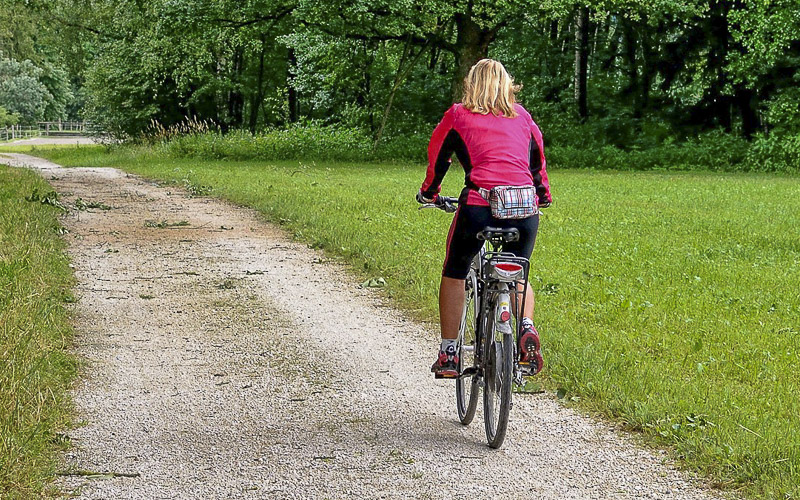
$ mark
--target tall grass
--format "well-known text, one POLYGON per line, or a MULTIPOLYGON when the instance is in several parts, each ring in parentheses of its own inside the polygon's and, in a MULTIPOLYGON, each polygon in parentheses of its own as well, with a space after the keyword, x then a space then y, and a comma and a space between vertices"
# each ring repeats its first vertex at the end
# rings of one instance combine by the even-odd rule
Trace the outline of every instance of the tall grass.
MULTIPOLYGON (((687 467, 703 472, 720 485, 739 488, 754 497, 796 498, 800 496, 800 246, 796 215, 800 212, 800 178, 777 175, 561 170, 550 172, 555 203, 543 216, 531 277, 537 296, 537 322, 542 333, 547 366, 544 374, 551 388, 561 388, 568 401, 614 419, 673 449, 687 467)), ((120 167, 137 173, 190 186, 211 186, 213 194, 256 208, 309 244, 346 258, 360 274, 386 279, 388 295, 425 318, 435 318, 437 286, 450 217, 435 211, 418 212, 413 197, 425 170, 422 166, 345 163, 204 161, 171 158, 125 149, 111 154, 92 154, 85 148, 80 151, 51 151, 46 156, 68 165, 120 167)), ((453 194, 460 188, 461 177, 456 170, 447 177, 443 192, 453 194)))
POLYGON ((63 303, 71 299, 72 276, 59 234, 58 211, 55 207, 25 200, 35 191, 48 192, 48 185, 34 172, 0 165, 0 498, 29 498, 41 493, 52 470, 54 454, 63 439, 59 433, 67 423, 68 402, 65 391, 75 372, 75 361, 65 351, 73 335, 63 303))
MULTIPOLYGON (((784 172, 800 173, 800 157, 797 153, 800 136, 759 136, 750 142, 733 134, 714 131, 681 141, 672 141, 660 134, 644 131, 635 136, 642 140, 631 139, 636 132, 622 123, 616 124, 619 130, 625 129, 625 138, 620 144, 601 141, 605 129, 597 123, 581 127, 569 126, 569 133, 544 134, 547 140, 545 148, 549 163, 557 167, 602 170, 632 170, 784 172)), ((384 137, 376 149, 368 132, 354 128, 328 127, 309 124, 269 130, 253 135, 246 131, 232 131, 224 134, 205 123, 190 120, 166 129, 154 123, 141 138, 157 151, 175 158, 276 161, 313 159, 318 161, 377 162, 425 162, 430 129, 414 133, 384 137)))

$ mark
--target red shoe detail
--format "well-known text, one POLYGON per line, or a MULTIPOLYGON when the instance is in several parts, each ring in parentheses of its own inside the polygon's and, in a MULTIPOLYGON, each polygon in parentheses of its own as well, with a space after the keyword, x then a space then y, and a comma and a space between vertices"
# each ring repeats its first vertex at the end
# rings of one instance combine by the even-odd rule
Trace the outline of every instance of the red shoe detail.
POLYGON ((520 339, 520 363, 531 366, 531 375, 537 374, 543 367, 543 359, 541 351, 539 335, 534 326, 525 329, 520 339))
POLYGON ((451 379, 458 378, 459 374, 456 370, 441 370, 443 371, 438 371, 434 372, 435 376, 436 379, 440 379, 442 378, 447 379, 451 379))
POLYGON ((458 355, 452 355, 448 356, 447 353, 440 351, 436 361, 431 367, 431 372, 435 374, 435 378, 456 378, 460 375, 457 368, 458 362, 458 355))

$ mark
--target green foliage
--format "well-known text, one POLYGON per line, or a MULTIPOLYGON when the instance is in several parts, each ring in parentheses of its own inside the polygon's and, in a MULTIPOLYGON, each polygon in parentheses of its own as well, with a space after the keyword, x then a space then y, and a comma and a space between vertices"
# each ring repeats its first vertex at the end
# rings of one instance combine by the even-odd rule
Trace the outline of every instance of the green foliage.
MULTIPOLYGON (((692 170, 705 169, 719 171, 762 171, 754 168, 745 161, 749 145, 745 140, 732 135, 714 131, 680 143, 667 143, 642 149, 634 148, 627 151, 611 145, 592 146, 556 146, 546 149, 549 164, 559 167, 622 170, 692 170)), ((787 170, 783 168, 770 170, 787 170)))
POLYGON ((14 113, 9 113, 4 107, 0 106, 0 128, 8 127, 12 125, 16 125, 19 121, 19 116, 14 113))
POLYGON ((20 61, 4 58, 0 61, 0 104, 12 113, 18 114, 22 123, 31 123, 44 119, 48 101, 53 98, 44 84, 39 80, 44 72, 30 61, 20 61))
POLYGON ((61 69, 49 63, 44 63, 43 67, 38 67, 29 60, 19 61, 2 57, 0 61, 0 105, 12 113, 18 115, 20 120, 24 123, 31 123, 42 120, 56 120, 64 118, 66 107, 73 97, 71 88, 66 73, 61 69))
POLYGON ((35 42, 38 27, 34 16, 26 9, 13 0, 0 0, 0 55, 20 60, 30 59, 36 55, 35 42))
POLYGON ((272 160, 300 159, 311 161, 360 161, 378 158, 391 161, 424 159, 427 137, 404 136, 396 139, 386 139, 374 153, 372 139, 360 130, 337 127, 326 127, 311 124, 303 126, 296 126, 284 129, 276 129, 254 135, 241 131, 224 134, 217 132, 209 132, 183 135, 161 143, 155 147, 161 151, 177 158, 188 157, 209 159, 249 160, 247 159, 272 160))
POLYGON ((283 25, 289 12, 281 2, 265 1, 239 2, 231 1, 198 2, 163 0, 134 3, 124 0, 109 0, 101 3, 103 8, 85 11, 104 33, 98 38, 99 53, 86 70, 87 112, 91 119, 119 137, 135 137, 154 119, 168 127, 189 117, 210 120, 225 129, 247 127, 253 129, 268 117, 271 122, 285 120, 286 47, 275 43, 276 38, 284 33, 283 25))
MULTIPOLYGON (((591 141, 592 126, 575 127, 571 134, 578 135, 572 140, 563 135, 559 138, 565 145, 546 146, 545 151, 550 169, 645 170, 694 170, 776 172, 800 172, 796 152, 797 136, 781 137, 774 135, 749 143, 742 138, 718 131, 709 132, 682 142, 665 141, 661 144, 649 144, 645 147, 639 147, 640 141, 634 141, 629 149, 591 141), (579 136, 585 138, 582 145, 572 145, 571 140, 577 142, 579 136)), ((242 131, 223 134, 217 131, 200 132, 174 136, 156 143, 155 149, 176 158, 184 158, 241 160, 366 161, 399 162, 403 161, 426 162, 426 149, 429 138, 428 133, 392 135, 383 139, 377 149, 373 149, 372 139, 361 130, 309 124, 281 129, 276 129, 254 135, 242 131)), ((651 139, 659 135, 653 133, 651 139)))
POLYGON ((747 155, 746 160, 749 169, 753 171, 767 171, 800 173, 800 132, 784 135, 772 134, 766 137, 760 137, 754 141, 747 155))
POLYGON ((744 80, 753 80, 762 75, 765 69, 782 65, 787 61, 799 57, 796 51, 788 50, 800 40, 800 13, 794 0, 772 0, 756 2, 743 2, 743 8, 734 10, 730 15, 735 24, 734 39, 749 49, 733 57, 732 66, 737 72, 737 76, 744 80))
POLYGON ((30 203, 24 198, 32 193, 48 193, 50 187, 35 173, 28 170, 0 166, 0 498, 35 498, 42 491, 53 473, 54 460, 68 417, 68 402, 66 392, 75 373, 75 361, 67 352, 73 333, 63 303, 71 299, 72 274, 63 251, 64 244, 59 237, 58 210, 44 203, 30 203))
POLYGON ((43 72, 38 80, 44 85, 48 92, 45 96, 45 108, 43 114, 45 120, 54 121, 65 119, 67 116, 67 107, 71 105, 75 98, 72 87, 67 72, 62 68, 46 61, 41 67, 43 72))
POLYGON ((783 134, 800 133, 800 69, 794 75, 793 79, 795 86, 783 89, 777 92, 771 100, 766 103, 766 110, 765 117, 766 121, 770 126, 772 133, 783 134))

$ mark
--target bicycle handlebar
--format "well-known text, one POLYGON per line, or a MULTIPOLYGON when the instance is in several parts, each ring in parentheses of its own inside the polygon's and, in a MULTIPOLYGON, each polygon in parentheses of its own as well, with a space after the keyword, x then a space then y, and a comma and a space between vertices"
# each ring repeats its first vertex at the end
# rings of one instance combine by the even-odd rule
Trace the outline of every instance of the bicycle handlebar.
POLYGON ((444 211, 448 213, 454 213, 456 210, 460 199, 453 197, 437 196, 433 203, 428 203, 422 204, 419 208, 420 210, 426 208, 436 208, 444 211))

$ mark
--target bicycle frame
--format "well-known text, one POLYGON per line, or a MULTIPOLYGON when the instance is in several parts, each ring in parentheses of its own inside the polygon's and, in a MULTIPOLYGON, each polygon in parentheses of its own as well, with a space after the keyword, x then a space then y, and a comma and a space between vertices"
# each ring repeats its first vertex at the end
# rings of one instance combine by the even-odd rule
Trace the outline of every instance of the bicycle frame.
MULTIPOLYGON (((483 371, 486 360, 484 355, 485 339, 490 335, 493 339, 497 331, 488 332, 489 327, 504 333, 514 333, 515 346, 519 341, 521 325, 522 309, 527 297, 527 287, 530 264, 529 260, 509 253, 497 251, 498 243, 492 251, 486 249, 491 243, 487 242, 476 257, 472 268, 476 268, 479 304, 475 308, 478 313, 476 320, 475 358, 478 377, 483 377, 483 371), (522 279, 511 279, 507 281, 502 281, 491 275, 491 269, 499 263, 509 263, 519 265, 522 269, 522 279), (503 303, 507 303, 506 310, 511 313, 506 321, 501 321, 502 311, 497 311, 498 307, 502 309, 503 303), (490 313, 495 315, 495 321, 488 322, 490 313), (512 321, 517 318, 517 327, 512 330, 512 321), (509 298, 504 300, 505 295, 509 298)), ((515 379, 521 380, 519 365, 516 358, 514 362, 515 379)), ((476 375, 466 369, 462 376, 476 375)))
MULTIPOLYGON (((476 235, 485 242, 473 261, 465 281, 465 298, 458 340, 458 367, 460 373, 456 382, 456 400, 459 419, 464 426, 470 424, 476 412, 479 391, 483 388, 484 421, 489 447, 499 448, 505 439, 512 405, 512 383, 522 384, 523 373, 519 363, 517 348, 520 338, 524 304, 527 299, 527 289, 530 265, 529 260, 500 250, 504 243, 518 240, 519 232, 515 229, 487 227, 476 235)), ((436 208, 453 213, 458 199, 439 197, 434 203, 424 204, 419 208, 436 208)))

